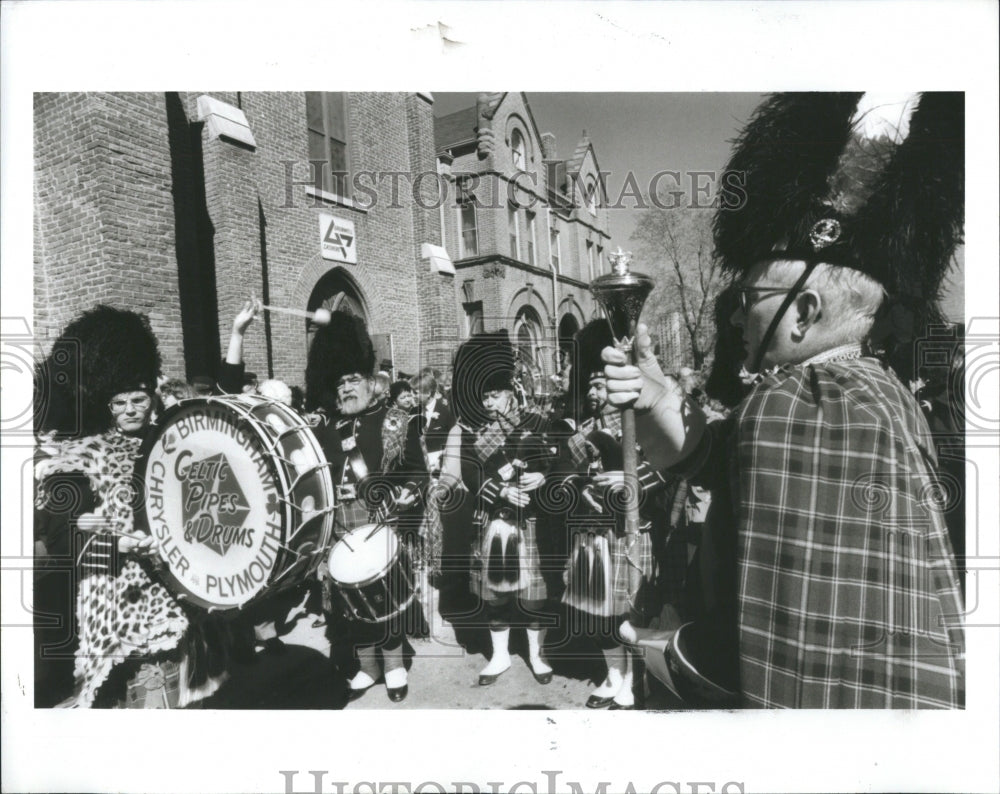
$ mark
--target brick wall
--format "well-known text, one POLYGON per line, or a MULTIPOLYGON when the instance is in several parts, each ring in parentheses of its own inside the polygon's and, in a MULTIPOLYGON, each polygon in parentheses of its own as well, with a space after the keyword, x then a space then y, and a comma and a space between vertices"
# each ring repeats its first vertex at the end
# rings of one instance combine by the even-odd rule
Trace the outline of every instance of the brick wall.
POLYGON ((183 339, 178 295, 170 164, 166 126, 166 108, 163 94, 44 94, 35 96, 35 335, 50 341, 75 315, 101 302, 147 313, 160 342, 166 372, 183 372, 183 339))
MULTIPOLYGON (((461 284, 471 277, 486 316, 513 328, 515 312, 531 298, 548 330, 553 318, 551 279, 510 266, 488 277, 478 268, 460 270, 456 277, 434 274, 421 255, 421 244, 441 242, 441 214, 432 201, 439 187, 432 177, 421 181, 424 206, 415 201, 411 187, 415 175, 436 171, 432 104, 428 97, 404 93, 353 93, 348 95, 350 171, 401 172, 398 195, 392 197, 388 179, 379 180, 377 202, 365 210, 350 202, 316 201, 302 184, 289 184, 287 163, 292 163, 292 181, 310 180, 304 93, 283 92, 211 92, 213 97, 243 110, 258 145, 253 150, 210 137, 208 126, 198 121, 196 93, 40 94, 35 99, 35 323, 41 335, 52 337, 80 311, 102 301, 147 312, 160 341, 166 375, 210 374, 226 349, 234 315, 251 292, 277 306, 306 309, 319 281, 333 270, 344 274, 361 295, 372 334, 393 334, 396 367, 411 373, 428 364, 445 369, 465 328, 461 284), (321 257, 318 217, 322 213, 353 221, 357 237, 358 265, 338 264, 321 257)), ((307 326, 304 319, 276 313, 255 321, 245 337, 244 357, 249 370, 301 385, 306 361, 307 326)), ((482 174, 479 195, 506 197, 510 154, 503 138, 511 116, 531 121, 520 94, 509 94, 496 115, 497 144, 489 158, 471 152, 456 159, 453 170, 482 174)), ((479 211, 480 252, 509 253, 506 201, 479 211)), ((580 323, 593 312, 593 301, 586 289, 560 282, 560 305, 573 295, 580 323)), ((544 206, 537 206, 536 264, 548 268, 548 236, 544 206)), ((445 210, 445 246, 457 258, 458 233, 453 190, 445 210)), ((564 232, 563 258, 569 273, 580 275, 578 245, 564 232)), ((540 141, 531 127, 529 157, 544 185, 540 141)))
MULTIPOLYGON (((78 312, 102 300, 148 312, 163 349, 165 373, 191 376, 218 356, 226 350, 233 316, 251 292, 277 306, 305 309, 316 282, 340 266, 356 284, 369 315, 371 333, 392 333, 397 367, 414 372, 421 364, 420 339, 455 337, 458 322, 453 279, 430 274, 428 264, 420 260, 420 243, 440 241, 438 212, 420 208, 413 200, 408 178, 402 179, 396 207, 391 205, 387 183, 376 204, 366 211, 310 198, 302 185, 287 186, 285 161, 292 161, 295 180, 310 178, 304 94, 213 92, 211 96, 242 108, 258 145, 254 151, 209 136, 208 128, 197 120, 197 92, 174 94, 40 94, 36 99, 35 317, 40 333, 53 336, 78 312), (357 232, 358 265, 340 265, 320 257, 319 213, 353 220, 357 232)), ((409 93, 349 94, 350 168, 356 171, 434 172, 433 122, 430 102, 409 93)), ((246 335, 244 354, 248 369, 301 384, 307 355, 305 320, 276 314, 256 321, 246 335)))
MULTIPOLYGON (((420 201, 414 201, 412 208, 416 267, 417 295, 420 313, 420 338, 419 367, 431 366, 440 370, 448 369, 455 348, 459 340, 460 322, 460 310, 454 275, 431 273, 429 262, 421 258, 421 247, 423 243, 438 245, 442 243, 441 212, 436 206, 442 199, 442 186, 437 178, 421 177, 415 187, 419 191, 420 201)), ((410 167, 413 174, 436 174, 436 160, 434 148, 434 124, 432 103, 423 96, 412 94, 406 97, 410 167)))

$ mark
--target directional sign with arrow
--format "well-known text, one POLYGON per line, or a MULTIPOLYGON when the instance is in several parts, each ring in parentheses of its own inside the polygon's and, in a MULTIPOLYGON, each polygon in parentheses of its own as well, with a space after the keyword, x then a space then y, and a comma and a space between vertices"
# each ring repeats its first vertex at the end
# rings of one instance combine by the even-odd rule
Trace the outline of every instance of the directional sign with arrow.
POLYGON ((321 250, 322 258, 350 264, 357 264, 357 254, 355 230, 353 222, 327 214, 319 214, 321 250))

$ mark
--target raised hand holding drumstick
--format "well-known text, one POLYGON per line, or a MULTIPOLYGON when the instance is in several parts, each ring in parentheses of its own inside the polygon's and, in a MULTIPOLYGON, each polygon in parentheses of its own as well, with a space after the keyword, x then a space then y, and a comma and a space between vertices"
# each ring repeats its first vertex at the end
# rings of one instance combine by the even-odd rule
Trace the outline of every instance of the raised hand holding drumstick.
POLYGON ((250 299, 244 302, 243 306, 234 318, 231 337, 225 361, 229 364, 238 365, 242 363, 243 338, 246 330, 263 306, 252 294, 250 299))
POLYGON ((310 320, 317 325, 325 325, 329 324, 332 318, 330 310, 321 307, 311 311, 296 309, 279 307, 268 305, 260 305, 259 308, 269 311, 296 316, 303 317, 310 320))

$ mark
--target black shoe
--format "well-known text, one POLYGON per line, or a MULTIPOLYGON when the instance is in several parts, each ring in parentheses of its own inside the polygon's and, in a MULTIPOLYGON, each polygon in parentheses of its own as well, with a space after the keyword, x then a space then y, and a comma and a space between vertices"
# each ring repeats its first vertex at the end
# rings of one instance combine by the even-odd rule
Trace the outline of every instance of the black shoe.
POLYGON ((359 688, 355 688, 347 687, 347 702, 352 702, 362 697, 371 687, 359 688))
POLYGON ((394 688, 387 688, 387 693, 389 700, 395 703, 402 702, 407 697, 408 691, 408 685, 404 684, 402 687, 394 688))
POLYGON ((595 695, 591 695, 586 702, 586 707, 592 709, 601 709, 610 707, 614 701, 613 696, 607 697, 603 697, 595 695))
POLYGON ((383 679, 381 677, 375 680, 372 684, 362 688, 351 688, 349 681, 346 686, 346 694, 347 702, 352 702, 360 698, 373 686, 383 679))
POLYGON ((553 675, 553 670, 543 673, 536 673, 529 661, 529 668, 536 682, 541 685, 547 685, 552 681, 553 675))
POLYGON ((481 687, 485 687, 493 685, 506 670, 500 673, 489 675, 479 675, 478 684, 481 687))
POLYGON ((616 702, 613 702, 609 705, 608 710, 635 710, 635 705, 626 705, 620 704, 616 702))

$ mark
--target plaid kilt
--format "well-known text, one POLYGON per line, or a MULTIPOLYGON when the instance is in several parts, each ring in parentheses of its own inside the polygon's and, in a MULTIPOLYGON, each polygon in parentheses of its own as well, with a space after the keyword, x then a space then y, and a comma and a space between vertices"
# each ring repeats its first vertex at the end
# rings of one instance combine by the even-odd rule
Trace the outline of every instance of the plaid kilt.
POLYGON ((649 602, 657 566, 648 523, 643 525, 644 530, 632 538, 616 532, 613 527, 590 523, 571 527, 570 553, 564 573, 566 588, 563 598, 564 603, 589 614, 612 616, 628 615, 642 617, 654 607, 649 602), (604 599, 596 598, 588 581, 581 581, 581 567, 577 565, 581 554, 587 555, 589 549, 603 547, 598 538, 606 540, 609 557, 609 574, 610 586, 604 599), (630 587, 630 573, 634 570, 639 572, 637 587, 630 587))
MULTIPOLYGON (((516 592, 520 599, 538 601, 547 599, 547 588, 542 573, 536 533, 536 518, 530 517, 518 523, 521 536, 521 543, 525 556, 522 561, 526 569, 527 586, 516 592)), ((486 513, 477 510, 476 519, 476 530, 471 550, 470 573, 470 591, 484 600, 494 600, 504 594, 493 589, 484 574, 486 563, 483 547, 490 518, 486 513)))

